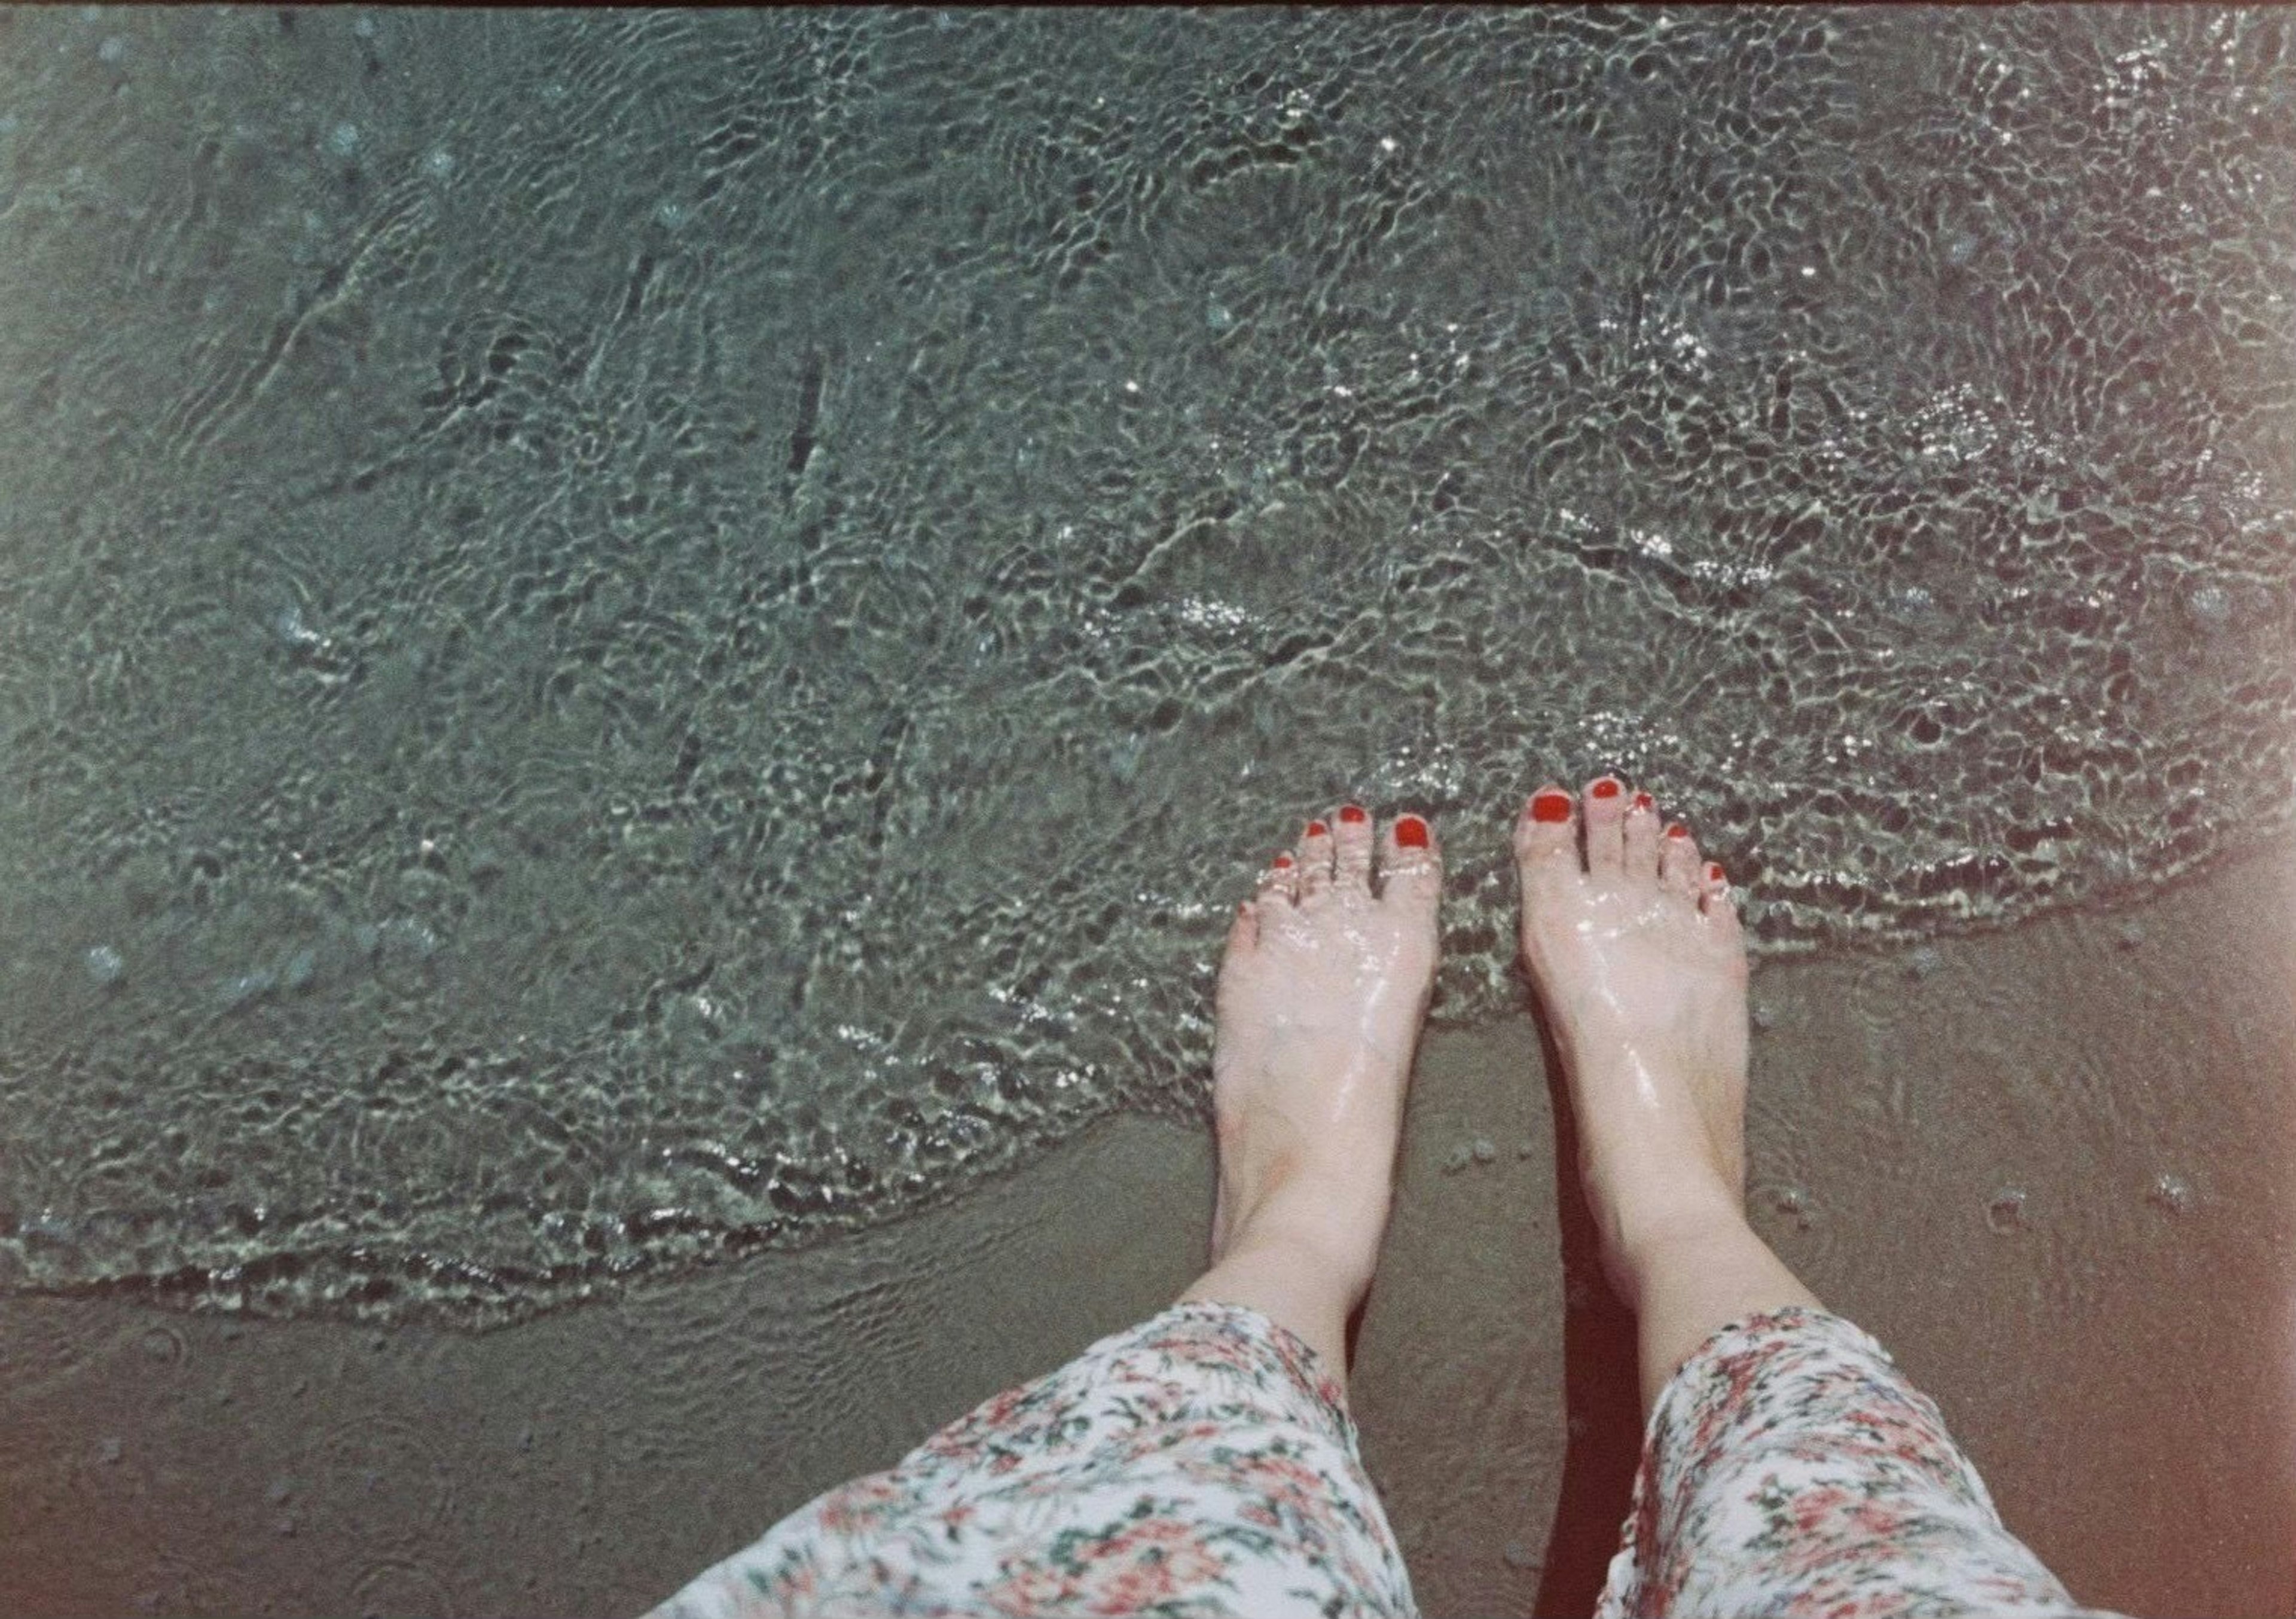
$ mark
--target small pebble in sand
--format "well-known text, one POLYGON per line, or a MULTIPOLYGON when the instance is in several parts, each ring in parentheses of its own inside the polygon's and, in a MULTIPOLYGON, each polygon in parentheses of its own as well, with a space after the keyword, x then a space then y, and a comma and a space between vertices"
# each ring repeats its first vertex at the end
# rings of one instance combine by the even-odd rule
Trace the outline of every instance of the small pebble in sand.
POLYGON ((1768 1032, 1775 1027, 1778 1020, 1775 1011, 1766 1002, 1756 1002, 1750 1006, 1749 1017, 1752 1028, 1759 1032, 1768 1032))
POLYGON ((1996 1194, 1988 1205, 1986 1217, 1988 1226, 1997 1234, 2008 1234, 2022 1229, 2025 1223, 2026 1192, 2019 1189, 2005 1188, 1996 1194))
POLYGON ((266 1500, 275 1506, 283 1505, 291 1499, 294 1490, 294 1482, 290 1478, 283 1476, 273 1480, 266 1490, 266 1500))
POLYGON ((124 1453, 124 1443, 119 1437, 107 1436, 100 1441, 97 1449, 97 1458, 100 1463, 109 1466, 119 1463, 124 1453))
POLYGON ((1443 1161, 1442 1171, 1445 1174, 1455 1174, 1465 1169, 1473 1160, 1472 1146, 1469 1143, 1462 1142, 1453 1148, 1443 1161))
POLYGON ((1800 1185, 1788 1183, 1772 1187, 1769 1196, 1771 1206, 1776 1213, 1792 1220, 1799 1231, 1808 1231, 1812 1226, 1811 1199, 1808 1190, 1800 1185))
POLYGON ((1938 971, 1942 964, 1941 954, 1933 947, 1923 945, 1914 950, 1906 959, 1906 970, 1911 977, 1917 980, 1927 979, 1938 971))
POLYGON ((1503 1559, 1508 1566, 1519 1570, 1532 1570, 1541 1566, 1541 1561, 1525 1543, 1518 1541, 1507 1543, 1502 1553, 1503 1559))
POLYGON ((2145 941, 2145 931, 2140 924, 2132 921, 2123 923, 2118 930, 2117 944, 2120 949, 2126 951, 2138 949, 2145 941))
POLYGON ((1486 1138, 1477 1138, 1472 1145, 1472 1154, 1477 1163, 1484 1165, 1494 1163, 1498 1156, 1498 1150, 1495 1143, 1486 1138))
POLYGON ((2197 1194, 2192 1183, 2185 1177, 2170 1173, 2162 1173, 2155 1178, 2147 1194, 2148 1201, 2170 1215, 2181 1215, 2191 1212, 2197 1201, 2197 1194))
POLYGON ((1515 1155, 1519 1160, 1529 1160, 1538 1154, 1538 1142, 1530 1141, 1525 1141, 1518 1145, 1515 1155))

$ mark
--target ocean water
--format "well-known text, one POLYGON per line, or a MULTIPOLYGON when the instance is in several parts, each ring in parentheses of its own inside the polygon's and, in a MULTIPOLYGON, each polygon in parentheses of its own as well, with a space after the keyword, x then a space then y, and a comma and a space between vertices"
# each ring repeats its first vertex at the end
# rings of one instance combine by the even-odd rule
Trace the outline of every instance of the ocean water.
POLYGON ((2296 20, 2184 7, 1996 11, 603 13, 53 10, 0 12, 0 1283, 256 1311, 496 1324, 654 1274, 917 1210, 1116 1109, 1203 1110, 1218 941, 1258 864, 1339 800, 1436 817, 1452 863, 1439 1021, 1517 1010, 1505 826, 1529 788, 1618 769, 1690 822, 1746 890, 1762 951, 1853 950, 2133 897, 2285 824, 2296 768, 2296 20))

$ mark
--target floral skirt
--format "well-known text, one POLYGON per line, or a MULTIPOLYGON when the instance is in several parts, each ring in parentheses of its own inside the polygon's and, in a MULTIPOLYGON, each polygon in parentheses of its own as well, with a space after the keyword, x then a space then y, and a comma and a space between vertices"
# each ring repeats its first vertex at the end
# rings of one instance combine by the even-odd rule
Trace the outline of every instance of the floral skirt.
MULTIPOLYGON (((1239 1306, 1189 1302, 1096 1344, 1054 1373, 996 1397, 928 1440, 893 1468, 831 1491, 696 1579, 656 1611, 656 1619, 872 1615, 1406 1615, 1417 1613, 1395 1540, 1360 1460, 1356 1427, 1312 1350, 1260 1314, 1239 1306)), ((2080 1614, 2062 1586, 2001 1524, 1978 1474, 1948 1437, 1936 1406, 1907 1384, 1874 1339, 1841 1317, 1791 1308, 1725 1327, 1683 1363, 1652 1410, 1622 1549, 1613 1560, 1598 1613, 1867 1615, 1956 1613, 2080 1614)))

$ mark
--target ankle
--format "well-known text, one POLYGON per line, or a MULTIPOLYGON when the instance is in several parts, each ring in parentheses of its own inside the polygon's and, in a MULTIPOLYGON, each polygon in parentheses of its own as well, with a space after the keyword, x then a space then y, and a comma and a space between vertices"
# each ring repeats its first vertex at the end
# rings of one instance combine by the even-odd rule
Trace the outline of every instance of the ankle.
POLYGON ((1637 1354, 1644 1410, 1646 1416, 1683 1363, 1723 1328, 1787 1307, 1823 1309, 1823 1304, 1780 1260, 1736 1209, 1721 1209, 1702 1218, 1644 1230, 1636 1246, 1621 1253, 1611 1280, 1637 1319, 1637 1354))
POLYGON ((1256 1310, 1307 1343, 1345 1393, 1347 1321, 1367 1292, 1377 1247, 1376 1235, 1368 1247, 1344 1233, 1335 1233, 1328 1222, 1297 1198, 1267 1197, 1233 1224, 1210 1271, 1182 1294, 1181 1298, 1236 1304, 1256 1310))
POLYGON ((1369 1288, 1385 1226, 1390 1199, 1367 1200, 1361 1191, 1330 1186, 1311 1171, 1299 1171, 1285 1176, 1240 1208, 1218 1259, 1223 1263, 1242 1255, 1263 1256, 1290 1268, 1306 1282, 1344 1301, 1342 1314, 1351 1310, 1369 1288))
POLYGON ((1603 1237, 1602 1262, 1614 1288, 1629 1305, 1639 1310, 1654 1276, 1676 1272, 1696 1256, 1735 1252, 1747 1243, 1762 1246, 1744 1214, 1742 1199, 1718 1177, 1670 1185, 1665 1193, 1632 1201, 1608 1200, 1595 1211, 1603 1237))

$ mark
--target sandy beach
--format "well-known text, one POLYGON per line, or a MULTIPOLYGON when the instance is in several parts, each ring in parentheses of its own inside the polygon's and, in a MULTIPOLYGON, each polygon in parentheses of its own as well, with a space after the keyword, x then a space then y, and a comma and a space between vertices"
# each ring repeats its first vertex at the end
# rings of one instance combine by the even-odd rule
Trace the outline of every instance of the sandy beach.
MULTIPOLYGON (((1164 1304, 1193 1277, 1209 1230, 1210 1142, 1171 1124, 1122 1118, 938 1212, 821 1248, 688 1277, 486 1337, 193 1317, 117 1304, 16 1298, 0 1306, 7 1419, 0 1427, 0 1611, 19 1614, 633 1614, 823 1488, 893 1461, 936 1425, 1164 1304)), ((1758 1225, 1827 1303, 1874 1330, 1944 1410, 2013 1525, 2087 1602, 2142 1613, 2284 1613, 2296 1592, 2296 846, 2239 856, 2139 910, 2053 918, 1909 953, 1829 956, 1759 969, 1750 1200, 1758 1225)), ((1585 1612, 1612 1547, 1636 1451, 1628 1321, 1607 1296, 1575 1193, 1558 1200, 1550 1081, 1529 1013, 1487 1028, 1430 1037, 1414 1085, 1398 1207, 1358 1341, 1354 1397, 1374 1470, 1430 1615, 1585 1612)))

